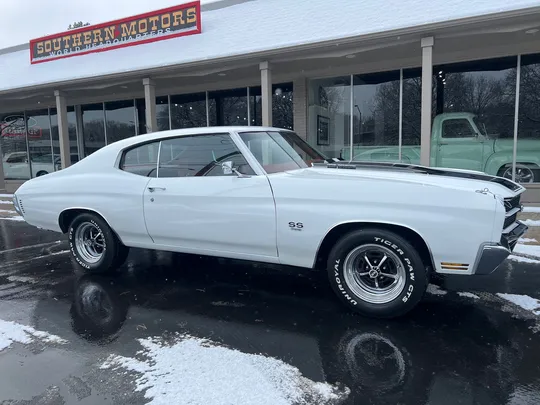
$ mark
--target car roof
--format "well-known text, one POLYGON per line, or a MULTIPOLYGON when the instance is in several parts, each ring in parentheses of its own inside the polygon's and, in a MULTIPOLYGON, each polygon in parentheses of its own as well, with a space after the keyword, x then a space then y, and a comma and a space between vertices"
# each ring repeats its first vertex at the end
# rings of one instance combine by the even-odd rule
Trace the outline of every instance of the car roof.
POLYGON ((69 167, 70 171, 84 170, 85 166, 100 167, 110 167, 109 164, 117 160, 121 151, 142 144, 166 138, 170 138, 193 135, 214 134, 237 132, 253 132, 276 131, 282 131, 293 132, 289 129, 273 127, 257 126, 216 126, 214 127, 204 127, 180 129, 161 131, 130 137, 110 144, 98 150, 80 161, 76 164, 69 167))
POLYGON ((165 138, 207 134, 215 134, 235 132, 253 132, 276 131, 286 131, 291 132, 291 129, 286 129, 274 127, 256 126, 211 126, 209 127, 203 127, 191 128, 177 129, 153 132, 151 133, 132 137, 113 143, 107 146, 115 145, 121 149, 141 143, 149 142, 165 138))

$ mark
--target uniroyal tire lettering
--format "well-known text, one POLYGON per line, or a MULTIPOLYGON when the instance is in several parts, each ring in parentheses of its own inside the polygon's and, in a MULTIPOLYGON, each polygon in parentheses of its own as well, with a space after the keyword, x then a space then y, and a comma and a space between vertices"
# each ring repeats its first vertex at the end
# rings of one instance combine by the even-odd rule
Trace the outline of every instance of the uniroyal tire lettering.
POLYGON ((352 298, 348 293, 342 284, 340 279, 339 276, 339 269, 340 259, 339 259, 335 261, 334 270, 334 274, 336 283, 339 290, 340 290, 344 297, 351 305, 358 305, 357 301, 352 298))

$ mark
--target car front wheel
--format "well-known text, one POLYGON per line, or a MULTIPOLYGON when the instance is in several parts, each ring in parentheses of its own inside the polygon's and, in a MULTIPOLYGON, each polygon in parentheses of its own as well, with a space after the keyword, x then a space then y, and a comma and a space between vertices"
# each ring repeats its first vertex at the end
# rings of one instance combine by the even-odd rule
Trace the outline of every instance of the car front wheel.
POLYGON ((94 273, 103 273, 115 269, 121 265, 127 256, 127 247, 123 246, 106 222, 97 215, 89 213, 85 213, 77 216, 72 222, 68 230, 69 243, 71 252, 76 261, 85 272, 94 273))
POLYGON ((372 228, 354 231, 341 238, 335 245, 330 253, 327 264, 329 277, 332 288, 342 302, 355 311, 368 316, 382 318, 390 318, 403 315, 412 309, 422 298, 427 287, 428 279, 426 269, 416 249, 403 238, 395 233, 385 230, 372 228))

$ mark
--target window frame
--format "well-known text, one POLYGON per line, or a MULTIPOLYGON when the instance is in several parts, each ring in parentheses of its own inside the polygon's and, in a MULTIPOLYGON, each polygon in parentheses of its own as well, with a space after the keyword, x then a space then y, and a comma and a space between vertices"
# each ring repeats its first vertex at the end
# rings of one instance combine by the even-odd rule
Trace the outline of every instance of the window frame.
POLYGON ((115 168, 125 173, 141 177, 149 178, 157 178, 157 172, 159 164, 159 158, 161 146, 161 139, 153 139, 155 140, 150 140, 135 144, 128 147, 120 151, 119 158, 117 158, 117 163, 115 164, 115 168), (125 160, 127 153, 134 150, 147 145, 154 144, 158 144, 158 152, 156 164, 156 177, 146 176, 142 176, 138 174, 133 173, 124 169, 125 160))
POLYGON ((474 139, 479 135, 474 131, 474 127, 471 124, 468 118, 449 118, 448 119, 444 119, 442 122, 441 129, 441 139, 448 140, 446 141, 455 140, 474 139), (466 121, 468 126, 471 131, 471 136, 453 137, 449 137, 445 136, 445 126, 448 122, 452 122, 453 121, 466 121))
MULTIPOLYGON (((230 137, 236 148, 242 155, 253 172, 250 176, 255 176, 268 175, 259 164, 258 160, 253 156, 247 147, 243 142, 237 132, 231 131, 220 131, 216 132, 191 133, 184 135, 173 135, 144 141, 127 147, 121 150, 118 156, 115 164, 115 168, 123 172, 140 177, 145 177, 149 179, 154 178, 156 179, 161 178, 174 179, 175 177, 159 177, 159 165, 161 153, 162 143, 171 140, 205 136, 212 136, 227 135, 230 137), (155 143, 159 144, 158 149, 158 153, 156 165, 156 177, 143 176, 127 171, 122 168, 124 164, 126 154, 131 151, 140 147, 155 143)), ((211 176, 214 177, 231 177, 229 176, 211 176)), ((184 179, 189 177, 176 177, 184 179)), ((253 133, 258 131, 249 131, 253 133)), ((195 176, 202 178, 203 176, 195 176)))

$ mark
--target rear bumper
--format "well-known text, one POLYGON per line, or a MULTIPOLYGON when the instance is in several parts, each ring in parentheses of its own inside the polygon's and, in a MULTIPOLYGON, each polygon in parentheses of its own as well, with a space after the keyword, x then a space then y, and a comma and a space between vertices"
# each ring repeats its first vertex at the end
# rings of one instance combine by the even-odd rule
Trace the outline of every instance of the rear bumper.
POLYGON ((527 231, 528 227, 522 223, 518 221, 516 226, 509 232, 502 235, 500 243, 496 244, 485 244, 480 247, 477 259, 472 274, 479 275, 485 275, 493 273, 512 252, 519 238, 527 231))

